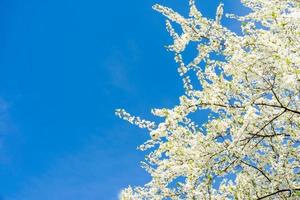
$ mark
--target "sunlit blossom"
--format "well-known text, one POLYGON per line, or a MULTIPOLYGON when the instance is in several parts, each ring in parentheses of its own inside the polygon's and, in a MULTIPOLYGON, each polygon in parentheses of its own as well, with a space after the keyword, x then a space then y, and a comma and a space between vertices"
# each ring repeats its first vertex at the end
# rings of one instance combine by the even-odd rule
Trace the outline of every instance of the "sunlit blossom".
POLYGON ((155 5, 154 9, 163 14, 167 19, 167 29, 174 41, 167 49, 174 52, 175 60, 178 65, 178 71, 182 78, 185 92, 180 98, 180 103, 172 108, 153 109, 152 114, 165 120, 158 122, 152 122, 132 116, 122 109, 117 110, 117 115, 133 124, 149 130, 150 139, 139 148, 145 150, 150 149, 151 153, 147 155, 143 166, 152 177, 150 182, 140 187, 129 187, 121 192, 120 199, 125 200, 160 199, 189 199, 194 200, 213 199, 300 199, 300 35, 300 2, 296 0, 241 0, 242 4, 251 9, 250 13, 244 16, 237 16, 233 14, 225 15, 241 22, 242 35, 238 35, 222 25, 223 9, 223 3, 217 8, 215 20, 205 18, 196 7, 194 1, 190 0, 190 11, 188 19, 171 9, 160 5, 155 5), (187 46, 193 42, 197 43, 198 55, 188 63, 180 53, 185 52, 187 46), (210 112, 208 121, 203 124, 199 124, 189 115, 204 109, 210 112), (199 81, 193 82, 189 76, 194 73, 199 81), (173 29, 172 23, 180 24, 181 30, 173 29), (204 68, 200 66, 201 61, 206 64, 204 68), (215 185, 216 181, 220 182, 219 186, 215 185))

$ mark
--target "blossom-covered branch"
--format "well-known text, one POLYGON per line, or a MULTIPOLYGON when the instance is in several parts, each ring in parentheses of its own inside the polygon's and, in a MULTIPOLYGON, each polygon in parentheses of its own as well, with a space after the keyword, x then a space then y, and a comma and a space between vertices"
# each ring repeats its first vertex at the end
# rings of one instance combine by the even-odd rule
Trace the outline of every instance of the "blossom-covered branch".
POLYGON ((180 98, 180 102, 172 108, 153 109, 152 114, 165 119, 161 122, 155 123, 133 117, 123 110, 118 110, 116 114, 132 123, 149 130, 151 139, 139 148, 143 150, 150 149, 151 153, 147 155, 143 166, 152 177, 150 182, 140 187, 129 187, 121 192, 120 199, 125 200, 156 199, 189 199, 193 200, 214 199, 300 199, 300 43, 300 2, 296 0, 241 0, 242 4, 252 10, 247 15, 239 16, 232 14, 224 15, 241 22, 242 35, 238 35, 222 25, 223 9, 226 5, 220 4, 216 11, 216 16, 215 20, 204 17, 197 8, 194 0, 189 0, 190 9, 189 16, 185 17, 171 9, 161 5, 155 5, 154 9, 164 15, 167 19, 166 23, 167 29, 174 41, 167 49, 174 52, 175 61, 178 65, 178 71, 183 80, 185 92, 180 98), (192 43, 196 44, 197 55, 190 62, 186 62, 182 52, 192 43), (192 113, 207 110, 210 114, 207 122, 198 124, 192 113), (196 76, 199 81, 193 82, 189 76, 196 76), (175 28, 174 24, 179 24, 180 29, 175 28))

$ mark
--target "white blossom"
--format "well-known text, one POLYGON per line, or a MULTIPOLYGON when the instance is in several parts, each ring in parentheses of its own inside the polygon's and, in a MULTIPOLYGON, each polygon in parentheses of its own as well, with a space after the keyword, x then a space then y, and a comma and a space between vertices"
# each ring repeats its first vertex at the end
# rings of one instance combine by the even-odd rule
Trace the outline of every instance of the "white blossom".
POLYGON ((295 200, 300 198, 300 40, 300 2, 296 0, 241 0, 242 4, 252 10, 246 16, 238 16, 230 14, 225 15, 241 22, 242 35, 238 35, 221 25, 221 19, 223 15, 223 3, 217 8, 215 20, 205 18, 197 8, 194 0, 189 0, 190 9, 189 17, 184 17, 171 9, 157 4, 153 8, 168 18, 166 23, 167 29, 174 41, 169 50, 174 52, 179 74, 182 78, 185 94, 180 97, 178 105, 171 108, 152 109, 152 113, 163 120, 155 123, 132 116, 124 110, 120 109, 116 111, 117 115, 133 124, 149 130, 150 139, 139 147, 142 151, 150 148, 151 152, 146 157, 143 167, 152 177, 150 182, 140 187, 129 187, 121 192, 120 199, 124 200, 169 199, 213 200, 226 199, 290 199, 295 200), (191 42, 196 42, 198 54, 192 61, 186 62, 182 53, 191 42), (205 110, 209 113, 208 120, 202 123, 198 123, 197 119, 193 118, 193 113, 205 110), (173 23, 179 24, 182 30, 173 29, 173 23), (190 77, 194 73, 199 81, 192 81, 190 77), (221 182, 218 187, 215 182, 221 182))

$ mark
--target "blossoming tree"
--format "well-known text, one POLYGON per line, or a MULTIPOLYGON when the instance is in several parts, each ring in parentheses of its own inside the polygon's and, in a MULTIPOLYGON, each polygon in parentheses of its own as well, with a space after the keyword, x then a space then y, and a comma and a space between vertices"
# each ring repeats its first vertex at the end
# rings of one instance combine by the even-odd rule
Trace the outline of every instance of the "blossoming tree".
POLYGON ((160 5, 155 5, 154 9, 161 13, 167 18, 166 23, 167 29, 174 40, 173 44, 168 46, 168 50, 173 51, 179 67, 178 70, 183 79, 185 92, 180 98, 180 103, 172 108, 153 109, 152 114, 164 118, 163 122, 159 123, 147 121, 129 114, 121 108, 116 111, 117 115, 133 124, 149 130, 151 138, 138 148, 142 150, 151 149, 151 153, 146 156, 146 161, 141 164, 152 177, 150 182, 140 187, 129 187, 121 192, 120 199, 124 200, 157 199, 242 199, 300 199, 300 54, 300 2, 296 0, 241 0, 243 5, 250 8, 251 12, 243 17, 232 14, 225 15, 241 22, 242 34, 238 35, 220 24, 223 16, 223 3, 218 6, 215 20, 205 18, 196 7, 194 0, 189 0, 190 8, 189 17, 185 18, 171 9, 160 5), (196 43, 198 55, 191 62, 186 62, 182 53, 190 43, 196 43), (205 109, 210 112, 208 121, 203 124, 197 124, 197 119, 191 118, 191 113, 198 112, 205 109), (196 75, 200 82, 194 84, 190 79, 190 75, 196 75), (180 24, 181 30, 174 29, 173 23, 180 24), (201 89, 195 89, 195 84, 199 84, 201 89))

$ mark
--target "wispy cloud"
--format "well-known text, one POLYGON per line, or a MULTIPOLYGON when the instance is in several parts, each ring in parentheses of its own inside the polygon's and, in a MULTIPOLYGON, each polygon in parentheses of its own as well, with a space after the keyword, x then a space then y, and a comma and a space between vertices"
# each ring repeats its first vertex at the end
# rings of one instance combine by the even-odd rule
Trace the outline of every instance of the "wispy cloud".
POLYGON ((139 59, 139 51, 138 47, 134 41, 129 41, 123 46, 115 46, 110 49, 107 58, 103 61, 102 65, 103 69, 105 69, 109 79, 109 84, 117 88, 125 91, 126 92, 133 92, 137 89, 132 78, 133 76, 133 72, 132 70, 136 67, 138 59, 139 59))
MULTIPOLYGON (((121 154, 117 147, 114 151, 105 148, 106 145, 114 145, 112 144, 105 144, 110 142, 111 138, 91 138, 92 141, 83 148, 67 154, 58 159, 41 175, 29 178, 28 180, 24 180, 20 190, 13 195, 4 199, 7 200, 75 200, 113 200, 117 199, 121 188, 127 186, 129 180, 133 177, 139 177, 137 179, 141 179, 141 175, 139 173, 143 172, 138 163, 139 158, 129 153, 129 152, 121 154), (130 166, 133 159, 136 167, 130 166)), ((115 135, 112 131, 109 133, 115 135)), ((124 129, 122 133, 124 135, 124 129)))
POLYGON ((16 131, 16 128, 13 122, 12 122, 10 110, 10 105, 4 98, 0 97, 0 163, 2 164, 8 160, 8 156, 5 148, 5 141, 9 135, 16 131))
POLYGON ((9 117, 8 113, 9 107, 8 103, 2 98, 0 98, 0 135, 2 135, 6 133, 11 127, 10 126, 11 124, 9 122, 9 117))

